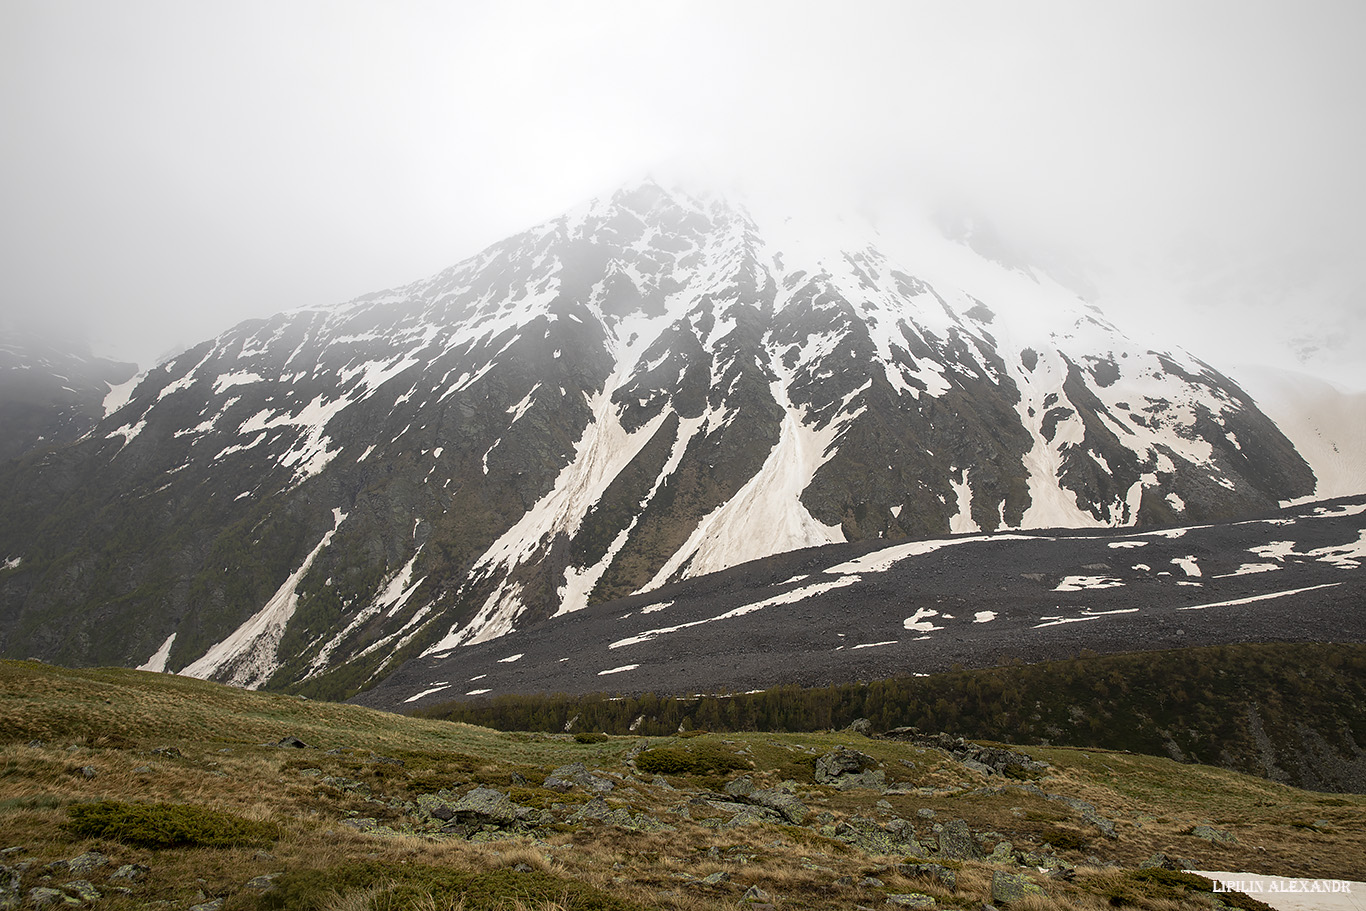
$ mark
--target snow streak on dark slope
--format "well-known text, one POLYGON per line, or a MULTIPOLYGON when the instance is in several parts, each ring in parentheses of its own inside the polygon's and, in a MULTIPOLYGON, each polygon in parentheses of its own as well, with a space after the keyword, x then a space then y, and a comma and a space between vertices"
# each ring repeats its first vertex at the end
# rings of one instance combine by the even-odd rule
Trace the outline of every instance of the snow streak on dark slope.
POLYGON ((0 532, 0 634, 5 652, 70 661, 138 664, 250 685, 307 685, 330 695, 370 685, 404 658, 495 638, 538 620, 779 552, 818 544, 1024 527, 1112 526, 1245 516, 1314 492, 1310 468, 1237 386, 1194 358, 1137 348, 1098 314, 1046 280, 999 267, 952 243, 924 247, 906 263, 891 263, 865 235, 817 241, 793 222, 756 220, 725 201, 698 201, 647 182, 502 242, 433 278, 338 305, 244 324, 150 372, 127 401, 78 445, 5 469, 0 532))
POLYGON ((821 685, 1008 662, 1072 657, 1085 649, 1103 653, 1262 641, 1366 642, 1366 498, 1358 497, 1319 506, 1303 506, 1269 519, 1141 532, 1109 530, 972 535, 883 546, 835 545, 774 557, 558 618, 508 637, 411 661, 355 701, 394 711, 442 702, 519 693, 591 692, 683 694, 750 691, 785 684, 821 685))

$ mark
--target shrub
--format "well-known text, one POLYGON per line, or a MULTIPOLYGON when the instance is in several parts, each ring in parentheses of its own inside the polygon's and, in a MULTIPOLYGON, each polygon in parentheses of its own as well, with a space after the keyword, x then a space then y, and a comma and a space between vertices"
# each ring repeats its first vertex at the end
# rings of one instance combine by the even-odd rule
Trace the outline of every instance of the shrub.
POLYGON ((609 738, 605 733, 591 732, 578 732, 574 734, 575 742, 581 744, 592 744, 604 742, 609 738))
POLYGON ((184 846, 228 847, 260 845, 279 837, 279 828, 269 823, 249 821, 228 813, 189 805, 167 804, 129 804, 113 801, 74 805, 68 809, 68 820, 63 827, 76 837, 112 839, 131 845, 154 849, 184 846))
POLYGON ((713 745, 700 744, 686 748, 662 747, 642 751, 636 758, 636 765, 640 771, 653 774, 698 774, 721 773, 748 768, 749 763, 740 757, 713 745))
POLYGON ((1051 845, 1055 849, 1081 852, 1086 850, 1089 846, 1087 839, 1080 833, 1074 831, 1058 828, 1048 828, 1040 833, 1040 837, 1051 845))

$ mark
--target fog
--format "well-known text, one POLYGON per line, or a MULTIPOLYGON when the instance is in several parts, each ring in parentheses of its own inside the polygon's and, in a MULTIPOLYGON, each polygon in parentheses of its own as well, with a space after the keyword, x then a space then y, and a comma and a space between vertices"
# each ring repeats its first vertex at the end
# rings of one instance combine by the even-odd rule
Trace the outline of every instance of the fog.
POLYGON ((1154 2, 1132 5, 1081 3, 563 3, 237 2, 229 4, 7 0, 0 20, 0 322, 81 334, 101 353, 144 363, 252 317, 345 299, 426 276, 511 233, 642 174, 747 189, 885 221, 909 212, 946 212, 990 223, 1004 245, 1072 282, 1131 334, 1185 347, 1219 367, 1252 361, 1305 370, 1366 390, 1366 178, 1366 58, 1356 46, 1366 18, 1359 3, 1154 2))

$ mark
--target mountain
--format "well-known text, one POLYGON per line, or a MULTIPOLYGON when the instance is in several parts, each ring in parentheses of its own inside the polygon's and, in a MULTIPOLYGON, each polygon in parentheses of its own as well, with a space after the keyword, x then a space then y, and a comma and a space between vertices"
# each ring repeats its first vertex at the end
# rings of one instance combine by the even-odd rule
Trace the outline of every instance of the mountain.
POLYGON ((28 332, 0 331, 0 428, 0 460, 16 459, 37 448, 64 445, 88 433, 105 413, 104 402, 114 388, 132 381, 136 366, 94 356, 87 347, 40 337, 28 332))
POLYGON ((1020 528, 1146 526, 1241 519, 1314 494, 1316 478, 1304 458, 1236 383, 1190 355, 1135 346, 1094 308, 1027 267, 995 263, 963 245, 931 237, 887 255, 874 234, 855 225, 758 216, 723 198, 698 198, 645 181, 514 236, 428 279, 339 304, 247 322, 148 371, 127 400, 77 443, 0 466, 0 649, 72 664, 133 664, 251 686, 291 687, 333 697, 366 689, 406 659, 492 639, 550 617, 770 555, 828 543, 889 541, 1020 528))

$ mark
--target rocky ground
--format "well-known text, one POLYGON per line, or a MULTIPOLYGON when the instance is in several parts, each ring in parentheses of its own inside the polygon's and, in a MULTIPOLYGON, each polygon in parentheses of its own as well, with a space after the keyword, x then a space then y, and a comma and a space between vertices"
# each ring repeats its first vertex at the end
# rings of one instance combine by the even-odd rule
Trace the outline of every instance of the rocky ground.
POLYGON ((495 732, 131 671, 76 671, 0 662, 0 907, 232 909, 637 909, 927 908, 1198 909, 1263 906, 1180 871, 1179 867, 1360 880, 1366 841, 1366 797, 1315 794, 1217 769, 1122 753, 1048 748, 1021 751, 906 730, 870 738, 862 729, 808 734, 702 734, 661 738, 495 732))

